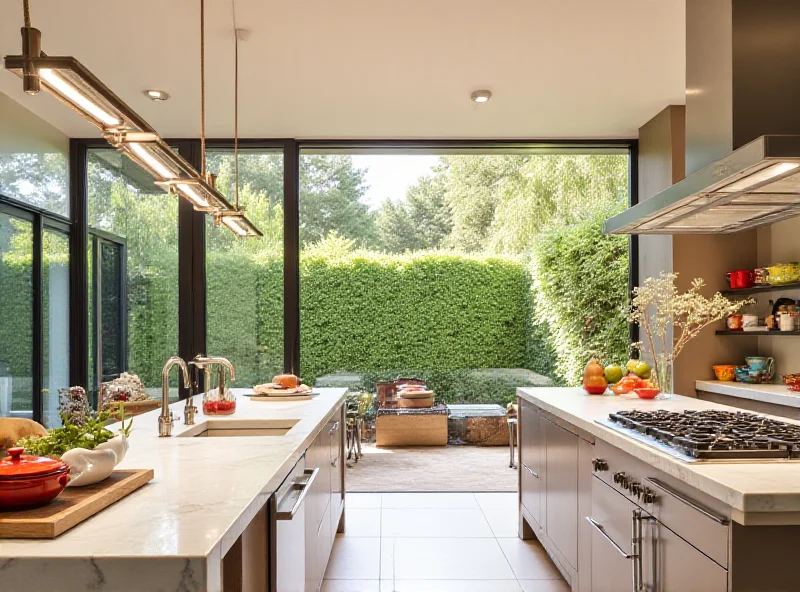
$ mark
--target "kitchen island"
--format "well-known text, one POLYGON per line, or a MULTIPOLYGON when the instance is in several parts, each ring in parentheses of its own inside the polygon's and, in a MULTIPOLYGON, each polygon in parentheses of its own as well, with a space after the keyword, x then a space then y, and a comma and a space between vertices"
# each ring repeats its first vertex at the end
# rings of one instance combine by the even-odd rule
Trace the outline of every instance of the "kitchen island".
MULTIPOLYGON (((248 548, 242 549, 242 538, 255 541, 253 548, 275 556, 267 537, 274 543, 274 533, 268 534, 268 508, 278 488, 305 454, 308 458, 321 435, 327 435, 332 450, 342 442, 343 409, 346 388, 318 389, 320 394, 310 400, 291 402, 253 401, 244 396, 246 389, 233 389, 237 394, 237 412, 229 416, 205 416, 199 410, 193 426, 183 426, 183 400, 169 406, 177 418, 172 437, 158 438, 158 410, 134 417, 129 453, 118 468, 154 468, 155 478, 147 485, 53 540, 0 539, 0 590, 55 591, 101 590, 126 591, 193 591, 241 589, 241 556, 248 557, 248 548), (240 436, 214 430, 243 430, 240 436), (276 435, 252 435, 266 428, 276 435)), ((343 507, 344 487, 338 487, 342 507, 332 508, 338 524, 343 507)), ((341 457, 329 463, 341 471, 341 457)), ((335 480, 332 469, 328 471, 330 485, 335 480)), ((266 561, 267 557, 255 557, 255 562, 266 561)), ((199 396, 194 403, 201 408, 199 396)))
MULTIPOLYGON (((794 551, 800 541, 800 462, 794 460, 714 461, 687 462, 666 451, 599 422, 620 411, 737 410, 730 407, 687 397, 647 401, 632 395, 589 396, 577 388, 519 389, 520 497, 520 537, 539 539, 575 591, 657 590, 661 592, 784 591, 799 589, 792 567, 794 551)), ((781 417, 774 419, 800 425, 781 417)))

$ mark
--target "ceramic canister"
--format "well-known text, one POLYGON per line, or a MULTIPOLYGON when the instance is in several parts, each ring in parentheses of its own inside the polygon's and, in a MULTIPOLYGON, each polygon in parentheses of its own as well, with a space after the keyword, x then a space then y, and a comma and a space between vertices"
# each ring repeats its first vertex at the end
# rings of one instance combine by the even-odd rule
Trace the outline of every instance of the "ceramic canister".
POLYGON ((742 317, 742 324, 743 328, 754 327, 758 326, 758 316, 754 314, 743 314, 742 317))

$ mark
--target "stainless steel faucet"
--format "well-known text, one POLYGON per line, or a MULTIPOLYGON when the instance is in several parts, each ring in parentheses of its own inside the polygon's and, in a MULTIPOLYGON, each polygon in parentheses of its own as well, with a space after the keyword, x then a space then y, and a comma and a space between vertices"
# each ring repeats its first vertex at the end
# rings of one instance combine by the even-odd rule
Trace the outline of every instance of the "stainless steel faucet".
POLYGON ((188 367, 184 360, 176 355, 168 359, 162 371, 162 407, 158 422, 159 430, 159 437, 167 437, 171 436, 175 418, 169 408, 169 374, 172 367, 177 365, 181 369, 185 386, 190 384, 188 367))
MULTIPOLYGON (((211 379, 210 381, 211 373, 210 368, 215 365, 218 366, 218 390, 220 396, 224 395, 225 389, 225 367, 229 370, 231 381, 235 381, 235 369, 233 364, 227 359, 223 357, 198 355, 188 364, 204 371, 204 385, 206 390, 210 390, 211 379)), ((196 393, 199 389, 199 385, 196 376, 191 386, 196 393)))

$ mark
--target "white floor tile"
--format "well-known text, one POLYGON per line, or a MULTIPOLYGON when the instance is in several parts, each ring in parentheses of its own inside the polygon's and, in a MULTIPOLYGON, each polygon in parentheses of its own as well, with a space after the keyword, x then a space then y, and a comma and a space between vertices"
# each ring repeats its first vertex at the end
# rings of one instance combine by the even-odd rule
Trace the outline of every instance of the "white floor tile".
POLYGON ((498 538, 497 540, 518 579, 542 580, 547 579, 561 579, 560 573, 552 562, 544 549, 538 541, 524 541, 518 538, 498 538))
POLYGON ((380 592, 522 592, 521 586, 514 580, 416 580, 401 580, 393 581, 381 580, 380 585, 380 592))
POLYGON ((514 508, 498 509, 484 509, 483 513, 490 526, 495 537, 515 537, 518 535, 519 523, 518 510, 515 506, 514 508))
POLYGON ((356 509, 346 508, 345 532, 344 537, 380 537, 381 533, 380 527, 381 523, 381 509, 356 509))
POLYGON ((519 583, 522 587, 523 592, 570 592, 571 589, 565 580, 519 580, 519 583))
POLYGON ((352 509, 379 509, 381 506, 381 493, 348 493, 346 495, 346 507, 352 509))
POLYGON ((433 509, 437 508, 448 509, 476 509, 479 507, 473 493, 384 493, 382 496, 382 508, 407 509, 433 509))
POLYGON ((377 580, 332 580, 328 579, 323 581, 322 587, 320 592, 380 592, 380 582, 377 580))
POLYGON ((501 509, 518 508, 518 495, 515 491, 508 493, 475 493, 474 495, 479 506, 483 509, 501 509))
POLYGON ((381 538, 337 537, 335 541, 325 576, 326 579, 341 580, 380 580, 380 554, 381 538))
POLYGON ((381 538, 380 569, 380 580, 392 580, 394 577, 394 551, 396 543, 396 538, 381 538))
POLYGON ((381 532, 383 536, 391 537, 494 537, 493 533, 482 511, 478 509, 382 509, 381 532))
POLYGON ((394 543, 393 563, 394 567, 393 579, 398 580, 483 580, 515 579, 514 573, 495 538, 397 538, 394 543))

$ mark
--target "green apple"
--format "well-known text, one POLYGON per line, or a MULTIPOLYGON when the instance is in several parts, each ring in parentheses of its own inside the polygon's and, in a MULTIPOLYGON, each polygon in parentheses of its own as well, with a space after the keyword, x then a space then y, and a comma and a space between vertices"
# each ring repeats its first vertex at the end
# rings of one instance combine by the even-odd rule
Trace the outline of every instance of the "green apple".
POLYGON ((636 375, 643 379, 649 379, 651 375, 651 366, 644 362, 639 362, 635 367, 633 371, 636 375))
POLYGON ((623 372, 622 368, 618 365, 607 365, 604 371, 604 374, 606 379, 609 384, 614 384, 620 381, 623 377, 623 372))

